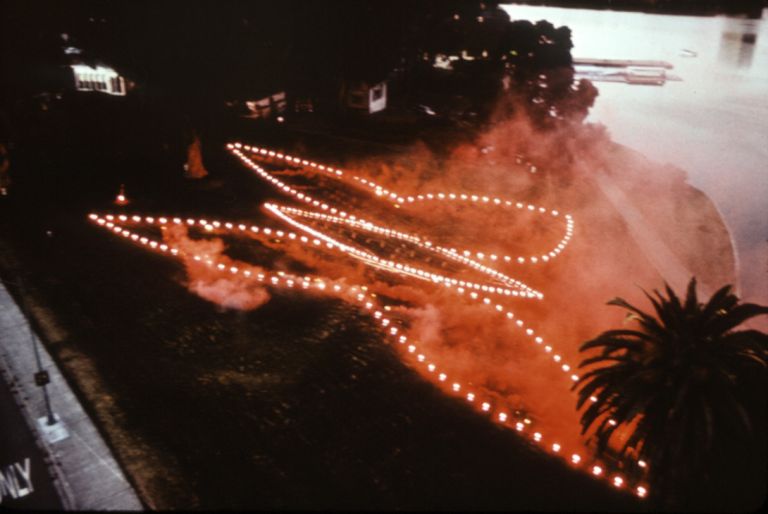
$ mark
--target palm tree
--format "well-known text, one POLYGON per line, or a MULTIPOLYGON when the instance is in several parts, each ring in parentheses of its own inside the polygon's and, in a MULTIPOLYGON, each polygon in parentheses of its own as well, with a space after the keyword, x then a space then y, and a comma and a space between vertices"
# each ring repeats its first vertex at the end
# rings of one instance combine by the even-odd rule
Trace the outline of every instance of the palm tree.
POLYGON ((583 361, 579 367, 591 367, 573 387, 578 390, 578 410, 588 403, 582 414, 582 435, 591 429, 599 453, 604 455, 610 446, 623 458, 631 457, 648 465, 651 494, 668 507, 678 508, 706 502, 705 507, 712 508, 712 496, 726 502, 723 490, 731 486, 745 465, 744 459, 757 459, 758 476, 762 465, 762 495, 764 500, 766 370, 768 366, 768 335, 753 329, 736 329, 745 321, 755 316, 768 313, 768 307, 740 302, 728 286, 721 288, 705 304, 698 301, 695 280, 691 279, 684 302, 666 285, 667 298, 654 289, 654 297, 643 291, 655 310, 655 318, 618 297, 607 304, 629 309, 628 317, 640 323, 638 329, 609 330, 582 345, 580 351, 600 349, 600 353, 583 361))

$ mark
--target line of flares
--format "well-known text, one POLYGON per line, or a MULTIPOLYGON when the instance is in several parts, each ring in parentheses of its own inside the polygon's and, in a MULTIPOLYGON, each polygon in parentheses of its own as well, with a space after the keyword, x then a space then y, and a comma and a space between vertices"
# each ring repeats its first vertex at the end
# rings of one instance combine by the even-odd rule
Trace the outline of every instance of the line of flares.
MULTIPOLYGON (((293 228, 296 232, 249 224, 207 219, 117 214, 90 214, 89 219, 108 230, 150 250, 195 261, 221 273, 245 277, 271 288, 299 288, 328 294, 358 305, 360 309, 372 315, 386 335, 404 348, 407 362, 417 368, 422 366, 444 391, 462 398, 480 412, 490 415, 494 421, 527 437, 540 448, 597 477, 606 479, 617 488, 629 487, 627 479, 620 474, 610 472, 593 458, 591 466, 584 468, 585 458, 578 453, 568 451, 554 438, 545 437, 542 432, 533 430, 533 421, 523 416, 514 417, 502 406, 494 405, 490 398, 483 398, 458 380, 451 380, 434 359, 419 350, 418 341, 409 340, 407 327, 386 314, 393 309, 364 285, 348 285, 325 277, 309 275, 301 276, 281 271, 269 272, 246 263, 236 266, 202 254, 188 254, 180 247, 162 242, 128 229, 125 225, 152 226, 163 230, 174 225, 200 229, 206 233, 241 235, 266 239, 273 243, 295 242, 317 250, 338 252, 373 267, 406 277, 427 281, 450 290, 470 301, 478 302, 494 312, 546 353, 571 384, 580 380, 571 365, 525 321, 504 305, 503 296, 542 300, 544 295, 525 284, 481 262, 487 260, 497 263, 537 264, 552 261, 566 248, 574 233, 574 221, 571 215, 528 204, 484 196, 441 192, 404 196, 383 187, 370 180, 333 167, 274 151, 237 142, 226 147, 258 176, 297 201, 320 209, 310 210, 268 202, 263 205, 266 211, 293 228), (524 210, 564 220, 564 235, 550 251, 537 255, 516 257, 442 247, 423 236, 399 231, 346 212, 295 189, 253 161, 245 152, 260 157, 283 161, 293 166, 322 172, 337 181, 361 185, 377 196, 389 200, 397 208, 430 201, 464 202, 524 210), (403 241, 468 267, 488 277, 492 282, 484 283, 462 280, 385 258, 343 242, 302 222, 298 218, 316 220, 372 233, 385 238, 403 241)), ((633 486, 635 495, 643 499, 648 493, 647 485, 639 483, 633 486)), ((639 468, 647 468, 646 462, 637 461, 639 468)))

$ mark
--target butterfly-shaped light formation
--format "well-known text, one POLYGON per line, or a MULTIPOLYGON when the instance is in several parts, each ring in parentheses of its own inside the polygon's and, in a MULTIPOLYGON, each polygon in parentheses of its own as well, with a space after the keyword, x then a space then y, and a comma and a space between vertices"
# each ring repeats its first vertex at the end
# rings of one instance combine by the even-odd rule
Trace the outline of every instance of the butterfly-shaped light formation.
MULTIPOLYGON (((496 422, 528 438, 543 450, 555 455, 597 477, 606 479, 617 488, 628 487, 627 478, 607 471, 607 465, 566 450, 554 437, 544 436, 527 417, 516 416, 447 374, 439 366, 439 355, 427 355, 419 349, 419 342, 409 338, 409 326, 391 315, 392 307, 366 284, 350 285, 345 281, 322 276, 300 275, 282 271, 270 271, 256 265, 201 253, 189 254, 188 248, 144 235, 130 228, 155 227, 165 230, 175 226, 201 230, 209 234, 264 238, 272 244, 288 243, 357 261, 413 285, 425 281, 484 306, 516 332, 541 349, 567 378, 566 385, 579 379, 572 366, 524 320, 519 318, 507 305, 512 298, 539 301, 545 296, 526 284, 496 269, 495 265, 536 265, 555 260, 566 248, 574 234, 574 221, 571 215, 526 203, 479 195, 449 192, 435 192, 403 196, 368 179, 340 169, 268 149, 235 142, 227 145, 227 149, 259 177, 293 200, 293 206, 267 202, 262 205, 268 213, 292 229, 286 229, 209 219, 119 214, 90 214, 89 218, 97 224, 128 240, 154 251, 193 261, 215 273, 246 279, 269 288, 306 289, 342 299, 371 314, 381 326, 386 336, 403 347, 404 360, 438 383, 443 391, 460 397, 496 422), (284 182, 278 174, 259 165, 256 160, 265 160, 310 176, 323 176, 326 183, 355 187, 357 191, 387 202, 401 213, 416 204, 450 203, 520 211, 538 215, 562 227, 562 236, 549 250, 536 255, 517 256, 488 254, 483 252, 444 247, 424 236, 395 229, 380 221, 367 220, 311 195, 304 188, 284 182), (362 245, 353 243, 313 224, 323 227, 336 227, 368 234, 384 240, 407 244, 432 257, 469 270, 479 278, 473 281, 458 278, 455 274, 380 255, 362 245)), ((642 498, 648 495, 648 486, 638 483, 633 486, 635 494, 642 498)), ((637 465, 647 468, 641 460, 637 465)))

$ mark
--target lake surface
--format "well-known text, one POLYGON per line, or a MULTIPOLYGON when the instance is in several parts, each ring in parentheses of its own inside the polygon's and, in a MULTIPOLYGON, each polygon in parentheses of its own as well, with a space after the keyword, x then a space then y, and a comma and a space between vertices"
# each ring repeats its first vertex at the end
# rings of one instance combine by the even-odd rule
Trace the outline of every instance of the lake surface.
POLYGON ((753 20, 721 16, 701 17, 515 5, 502 6, 512 19, 547 20, 557 26, 566 25, 573 31, 574 58, 609 58, 664 60, 675 66, 670 72, 683 80, 659 86, 596 82, 600 94, 587 121, 605 124, 616 142, 636 149, 657 162, 673 164, 687 171, 690 183, 705 192, 715 203, 729 227, 736 247, 740 281, 737 286, 744 300, 768 304, 768 9, 763 11, 763 19, 753 20))

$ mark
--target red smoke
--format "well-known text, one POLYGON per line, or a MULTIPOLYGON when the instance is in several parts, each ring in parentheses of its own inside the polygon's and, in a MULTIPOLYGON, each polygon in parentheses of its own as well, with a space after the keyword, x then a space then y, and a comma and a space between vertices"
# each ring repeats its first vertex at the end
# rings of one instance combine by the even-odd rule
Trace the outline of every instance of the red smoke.
MULTIPOLYGON (((544 293, 544 299, 501 298, 516 315, 545 339, 540 346, 492 310, 433 284, 377 270, 336 250, 304 245, 273 236, 249 235, 282 257, 264 265, 271 269, 307 269, 329 280, 363 285, 395 304, 392 314, 410 326, 410 336, 450 377, 472 387, 474 391, 530 418, 547 439, 584 455, 570 373, 561 372, 563 362, 580 374, 578 345, 602 331, 620 325, 624 312, 604 306, 606 301, 618 295, 643 305, 641 288, 658 288, 663 280, 628 231, 624 218, 606 199, 594 180, 594 174, 608 169, 621 188, 632 190, 641 182, 645 196, 633 200, 668 201, 670 188, 685 188, 683 175, 671 176, 657 166, 614 146, 600 127, 578 126, 543 134, 532 129, 525 121, 517 119, 498 124, 471 144, 459 145, 443 163, 423 146, 416 146, 411 152, 368 159, 348 165, 346 170, 404 195, 435 192, 477 194, 530 203, 572 214, 575 220, 574 240, 553 262, 520 265, 515 261, 486 263, 544 293), (547 344, 554 348, 549 354, 541 349, 547 344)), ((300 181, 304 192, 373 222, 405 232, 422 235, 443 246, 501 255, 535 255, 553 246, 562 233, 563 224, 522 211, 477 204, 423 202, 397 208, 352 186, 336 183, 311 170, 300 171, 295 167, 278 174, 286 183, 300 181), (303 176, 315 180, 311 186, 303 176)), ((349 245, 465 280, 488 282, 471 269, 428 259, 407 244, 327 222, 301 219, 306 224, 349 245)), ((269 300, 268 292, 254 281, 240 276, 225 276, 187 257, 190 290, 227 308, 254 309, 269 300)), ((208 255, 228 265, 261 269, 226 257, 222 239, 191 240, 183 227, 165 231, 165 238, 191 254, 208 255)), ((722 268, 713 266, 698 269, 702 281, 723 275, 722 268)), ((695 248, 700 242, 693 233, 683 244, 695 248)), ((268 225, 290 230, 273 219, 268 225)), ((434 380, 423 367, 415 367, 434 380)))
MULTIPOLYGON (((268 291, 254 279, 223 275, 200 262, 193 260, 192 256, 197 255, 230 265, 235 263, 224 254, 225 246, 221 239, 204 239, 194 240, 188 237, 186 227, 181 225, 167 227, 163 232, 165 242, 178 248, 187 271, 189 289, 203 298, 227 308, 251 310, 259 307, 271 299, 268 291)), ((249 266, 254 274, 262 268, 249 266)))

